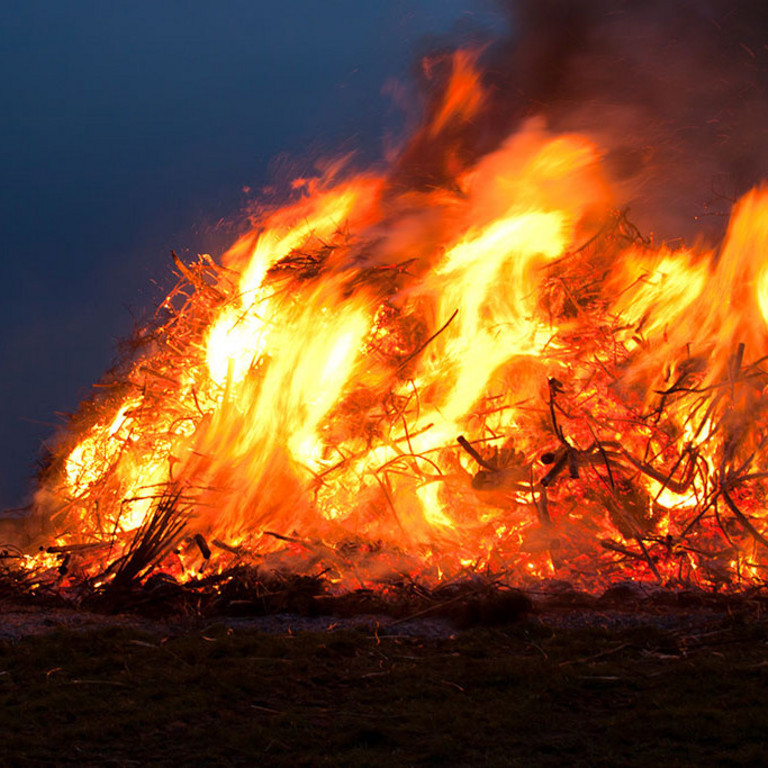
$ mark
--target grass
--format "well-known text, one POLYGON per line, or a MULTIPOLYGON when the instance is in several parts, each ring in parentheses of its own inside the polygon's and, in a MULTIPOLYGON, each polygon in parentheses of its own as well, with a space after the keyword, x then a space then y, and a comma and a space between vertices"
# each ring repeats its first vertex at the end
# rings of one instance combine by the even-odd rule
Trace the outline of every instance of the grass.
POLYGON ((58 633, 0 645, 0 765, 155 766, 592 766, 764 766, 768 723, 768 631, 762 623, 733 623, 702 639, 645 628, 630 631, 558 630, 531 623, 470 630, 445 639, 389 637, 354 631, 276 636, 219 626, 163 639, 134 631, 105 629, 89 633, 58 633))

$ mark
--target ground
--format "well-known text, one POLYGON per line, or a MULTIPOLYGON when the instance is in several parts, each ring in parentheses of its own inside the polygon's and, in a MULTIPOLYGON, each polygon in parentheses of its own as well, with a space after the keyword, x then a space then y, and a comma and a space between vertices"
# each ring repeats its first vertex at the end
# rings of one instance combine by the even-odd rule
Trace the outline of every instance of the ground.
MULTIPOLYGON (((395 621, 276 618, 173 622, 48 620, 47 630, 0 641, 0 765, 155 766, 613 766, 764 766, 768 728, 768 627, 758 603, 736 609, 729 602, 713 610, 701 608, 591 605, 588 610, 547 609, 508 623, 458 630, 444 620, 395 621)), ((0 611, 0 626, 14 615, 7 607, 0 611)))

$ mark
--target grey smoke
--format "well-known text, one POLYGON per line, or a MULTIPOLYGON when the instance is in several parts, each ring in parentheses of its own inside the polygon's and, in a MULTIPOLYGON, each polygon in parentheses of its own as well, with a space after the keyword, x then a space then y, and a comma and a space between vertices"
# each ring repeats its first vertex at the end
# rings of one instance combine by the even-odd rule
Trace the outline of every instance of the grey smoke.
MULTIPOLYGON (((498 0, 509 17, 511 35, 487 48, 481 61, 490 98, 483 116, 466 127, 460 141, 467 163, 493 149, 528 116, 543 115, 552 131, 577 131, 591 136, 605 151, 605 163, 635 224, 663 240, 676 237, 716 239, 723 234, 729 209, 736 198, 768 176, 768 4, 764 0, 735 2, 716 0, 498 0)), ((443 182, 435 148, 417 143, 404 156, 398 172, 425 184, 443 182)))

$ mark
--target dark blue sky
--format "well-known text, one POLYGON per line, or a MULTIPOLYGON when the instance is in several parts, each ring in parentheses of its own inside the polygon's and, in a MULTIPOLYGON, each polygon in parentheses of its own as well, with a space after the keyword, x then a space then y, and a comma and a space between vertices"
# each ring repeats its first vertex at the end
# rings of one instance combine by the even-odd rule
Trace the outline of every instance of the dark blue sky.
POLYGON ((279 155, 306 167, 313 156, 357 148, 363 158, 379 158, 386 132, 397 129, 399 115, 381 88, 392 77, 404 82, 416 57, 436 41, 468 34, 468 28, 501 23, 488 0, 279 0, 162 0, 3 0, 0 10, 0 239, 3 269, 0 285, 0 509, 22 504, 42 442, 53 433, 57 412, 73 410, 113 360, 117 343, 154 305, 171 282, 169 248, 186 255, 204 251, 219 255, 233 237, 232 227, 214 227, 221 218, 236 222, 238 210, 247 202, 241 190, 267 185, 279 155))

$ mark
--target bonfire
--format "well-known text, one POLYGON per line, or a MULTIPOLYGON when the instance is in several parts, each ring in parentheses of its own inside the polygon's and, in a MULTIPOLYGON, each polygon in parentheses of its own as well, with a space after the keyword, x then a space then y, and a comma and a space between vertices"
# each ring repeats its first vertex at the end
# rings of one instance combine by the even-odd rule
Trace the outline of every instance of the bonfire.
POLYGON ((248 565, 267 572, 319 577, 340 592, 406 580, 432 586, 475 574, 518 588, 558 579, 592 591, 623 580, 724 591, 763 585, 768 564, 768 439, 764 428, 768 417, 768 189, 755 188, 735 203, 725 239, 717 246, 692 248, 655 242, 634 227, 603 166, 603 150, 585 135, 552 133, 541 119, 524 120, 509 137, 479 157, 463 157, 458 136, 485 108, 476 52, 460 51, 450 56, 446 86, 400 158, 439 144, 441 183, 408 182, 397 160, 391 169, 358 172, 338 162, 317 177, 297 179, 286 205, 262 208, 249 230, 219 259, 204 255, 189 263, 172 254, 179 282, 132 341, 130 354, 103 379, 63 430, 40 478, 21 562, 36 580, 66 590, 142 583, 154 575, 190 583, 248 565))

